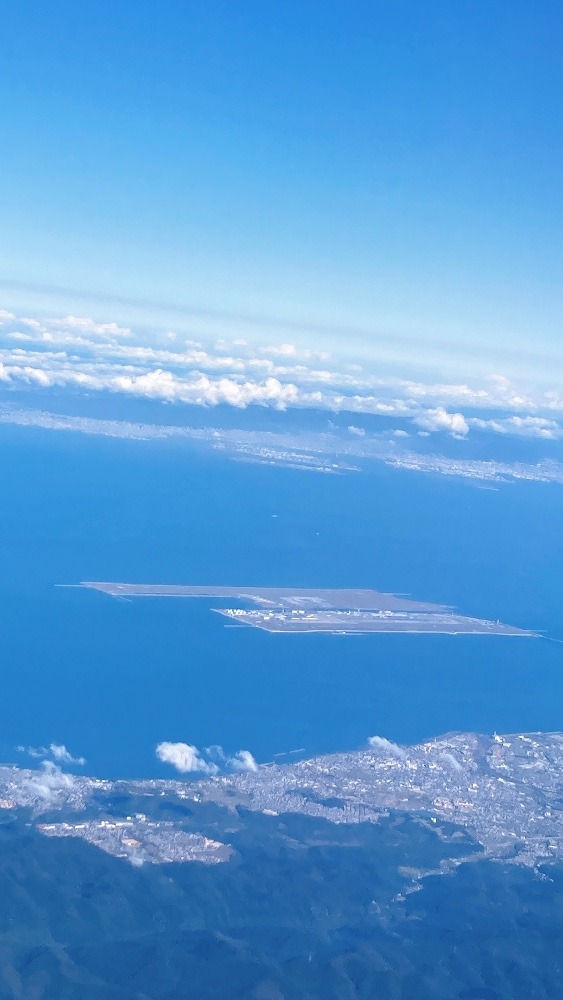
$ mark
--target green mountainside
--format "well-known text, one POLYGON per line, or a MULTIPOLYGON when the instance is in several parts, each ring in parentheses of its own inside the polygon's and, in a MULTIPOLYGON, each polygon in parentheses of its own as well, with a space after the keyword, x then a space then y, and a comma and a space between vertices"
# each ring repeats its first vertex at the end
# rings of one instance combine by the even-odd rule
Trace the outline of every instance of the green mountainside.
MULTIPOLYGON (((0 826, 0 997, 21 1000, 200 1000, 218 998, 261 1000, 345 1000, 379 997, 391 1000, 537 1000, 563 996, 563 867, 550 866, 539 873, 520 866, 477 859, 478 847, 464 831, 395 813, 376 824, 339 825, 294 814, 274 817, 205 805, 188 808, 172 801, 160 803, 160 815, 185 811, 184 821, 210 836, 221 832, 237 852, 229 862, 212 866, 196 863, 133 866, 79 839, 43 837, 20 813, 0 826), (421 874, 443 869, 447 874, 421 874)), ((136 804, 124 795, 115 804, 116 811, 136 804)))

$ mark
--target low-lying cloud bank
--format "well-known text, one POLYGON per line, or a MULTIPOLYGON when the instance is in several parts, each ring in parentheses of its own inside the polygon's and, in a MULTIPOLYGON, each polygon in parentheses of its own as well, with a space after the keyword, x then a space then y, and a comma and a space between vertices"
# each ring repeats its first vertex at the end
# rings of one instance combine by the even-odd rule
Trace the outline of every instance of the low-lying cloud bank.
POLYGON ((157 759, 172 766, 179 772, 183 774, 196 774, 212 776, 231 771, 258 771, 258 765, 250 751, 246 750, 240 750, 232 755, 227 755, 221 746, 206 747, 201 750, 195 746, 184 742, 176 742, 164 741, 156 745, 155 751, 157 759))
MULTIPOLYGON (((254 405, 282 410, 303 407, 355 414, 392 416, 409 421, 420 434, 444 433, 463 439, 473 430, 523 437, 555 440, 563 436, 558 414, 563 413, 563 395, 558 391, 518 386, 501 374, 492 374, 478 383, 417 381, 392 375, 383 377, 364 367, 289 343, 254 348, 243 339, 203 345, 200 341, 183 338, 170 331, 144 340, 126 326, 71 315, 56 319, 21 317, 0 309, 0 385, 7 389, 24 387, 46 389, 65 388, 86 393, 109 392, 137 398, 208 407, 227 405, 241 409, 254 405)), ((363 428, 351 422, 349 432, 361 436, 363 428)))

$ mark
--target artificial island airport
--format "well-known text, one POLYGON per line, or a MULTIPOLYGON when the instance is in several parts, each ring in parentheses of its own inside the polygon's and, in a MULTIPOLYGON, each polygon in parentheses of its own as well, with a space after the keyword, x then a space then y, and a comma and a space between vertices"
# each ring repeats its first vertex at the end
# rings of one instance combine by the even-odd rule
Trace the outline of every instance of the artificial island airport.
POLYGON ((290 633, 321 632, 335 635, 400 632, 538 637, 538 632, 494 621, 465 616, 449 606, 416 601, 400 595, 384 593, 369 589, 320 589, 253 587, 195 586, 84 581, 76 586, 101 592, 115 598, 128 600, 151 597, 172 598, 199 598, 233 600, 242 606, 212 608, 214 612, 226 618, 229 625, 256 628, 272 633, 290 633))

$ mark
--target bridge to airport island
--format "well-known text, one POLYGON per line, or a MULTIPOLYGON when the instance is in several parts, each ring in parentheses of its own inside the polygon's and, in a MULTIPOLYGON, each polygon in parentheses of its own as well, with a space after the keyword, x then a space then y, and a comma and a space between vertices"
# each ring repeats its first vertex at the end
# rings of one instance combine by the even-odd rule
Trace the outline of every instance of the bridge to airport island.
POLYGON ((80 587, 99 591, 113 597, 124 599, 143 597, 205 598, 233 599, 255 607, 213 608, 215 612, 227 618, 230 624, 257 628, 274 633, 323 632, 333 634, 395 633, 399 632, 502 635, 536 637, 539 633, 494 621, 474 618, 459 614, 449 606, 416 601, 400 595, 384 593, 369 589, 327 589, 200 586, 83 581, 80 587))

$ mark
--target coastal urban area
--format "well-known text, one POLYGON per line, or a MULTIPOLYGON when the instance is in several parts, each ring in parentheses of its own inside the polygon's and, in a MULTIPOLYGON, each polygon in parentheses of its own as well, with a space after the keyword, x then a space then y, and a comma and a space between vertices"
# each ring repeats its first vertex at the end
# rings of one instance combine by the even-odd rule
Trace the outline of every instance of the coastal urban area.
MULTIPOLYGON (((47 762, 37 771, 12 766, 0 766, 0 810, 26 815, 30 824, 47 837, 77 837, 135 865, 196 862, 214 865, 231 861, 237 853, 229 841, 233 831, 256 815, 273 823, 291 815, 313 818, 332 825, 377 824, 392 816, 407 816, 441 836, 471 837, 471 851, 456 858, 455 863, 486 858, 536 869, 539 864, 563 859, 563 733, 484 736, 472 733, 453 733, 412 746, 397 745, 381 737, 372 737, 364 749, 281 764, 275 763, 204 779, 120 781, 72 775, 47 762)), ((453 862, 444 860, 443 871, 453 862)))

